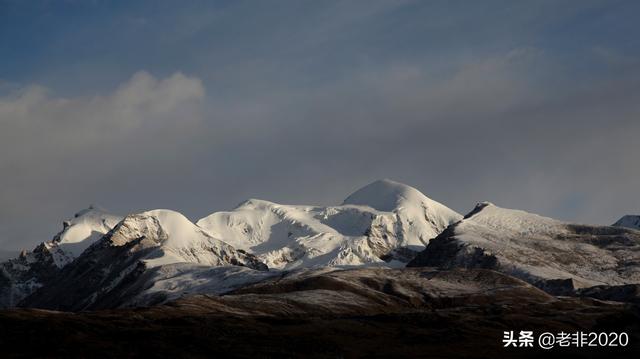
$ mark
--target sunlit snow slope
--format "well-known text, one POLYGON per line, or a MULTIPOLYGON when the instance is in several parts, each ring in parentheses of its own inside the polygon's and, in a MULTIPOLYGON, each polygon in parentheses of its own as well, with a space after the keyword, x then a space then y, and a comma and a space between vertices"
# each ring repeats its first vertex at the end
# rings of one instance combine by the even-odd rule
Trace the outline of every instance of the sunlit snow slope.
POLYGON ((560 294, 571 293, 574 289, 600 285, 621 285, 640 282, 640 269, 638 260, 640 256, 640 232, 624 228, 571 224, 521 211, 502 208, 486 202, 480 204, 461 221, 451 226, 431 242, 427 248, 408 265, 417 266, 458 267, 495 269, 528 281, 546 290, 560 294))
POLYGON ((430 199, 412 187, 389 180, 380 180, 363 187, 348 197, 342 205, 326 207, 286 205, 260 200, 251 199, 229 212, 216 212, 198 221, 197 225, 235 247, 254 254, 272 268, 286 269, 315 266, 340 266, 381 265, 402 266, 413 257, 415 252, 423 249, 430 239, 435 237, 450 224, 460 220, 462 216, 441 204, 430 199))
MULTIPOLYGON (((253 269, 264 270, 268 268, 253 256, 237 250, 228 244, 214 237, 190 221, 180 213, 168 210, 155 210, 127 216, 113 228, 110 232, 84 251, 71 265, 64 267, 59 275, 24 301, 27 305, 78 310, 101 305, 107 307, 120 305, 127 299, 137 295, 153 284, 147 280, 153 277, 158 271, 167 273, 164 267, 178 264, 193 268, 194 264, 206 267, 244 266, 253 269)), ((176 283, 179 292, 196 284, 188 282, 176 283)))

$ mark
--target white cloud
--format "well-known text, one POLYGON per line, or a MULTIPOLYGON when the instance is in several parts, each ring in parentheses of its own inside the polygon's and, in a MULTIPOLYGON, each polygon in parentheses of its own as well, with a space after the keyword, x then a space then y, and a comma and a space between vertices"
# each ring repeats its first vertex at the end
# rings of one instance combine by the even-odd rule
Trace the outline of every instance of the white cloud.
POLYGON ((106 129, 133 128, 138 127, 149 121, 165 121, 183 107, 203 98, 204 94, 204 87, 199 79, 188 77, 180 73, 176 73, 169 77, 159 80, 141 70, 111 93, 107 95, 88 97, 66 98, 54 96, 48 89, 35 85, 30 86, 0 99, 0 119, 4 130, 3 135, 9 137, 14 135, 11 131, 34 130, 35 125, 38 131, 44 128, 57 133, 76 131, 78 126, 84 130, 102 131, 106 129))
MULTIPOLYGON (((2 176, 0 187, 0 241, 26 239, 14 237, 16 232, 11 223, 26 217, 36 218, 47 213, 68 213, 70 204, 60 200, 66 196, 76 206, 85 206, 99 191, 96 187, 103 179, 125 178, 136 167, 144 168, 144 163, 155 163, 163 161, 180 161, 177 148, 185 149, 202 126, 201 102, 206 92, 200 80, 180 73, 158 79, 145 72, 138 72, 110 93, 92 96, 59 97, 51 90, 35 85, 26 87, 0 98, 0 172, 2 176), (86 197, 82 204, 76 203, 82 197, 86 197)), ((25 230, 23 235, 42 234, 38 231, 25 230)))

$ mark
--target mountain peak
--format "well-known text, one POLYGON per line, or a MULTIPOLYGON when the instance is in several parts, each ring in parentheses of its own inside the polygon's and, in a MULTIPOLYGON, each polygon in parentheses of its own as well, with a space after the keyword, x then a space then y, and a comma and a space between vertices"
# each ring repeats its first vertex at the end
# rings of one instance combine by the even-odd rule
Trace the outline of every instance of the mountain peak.
POLYGON ((415 188, 389 179, 382 179, 373 182, 361 188, 353 193, 344 200, 343 204, 360 205, 366 205, 380 211, 390 212, 400 206, 403 202, 407 201, 417 203, 427 200, 432 201, 415 188))
POLYGON ((249 198, 236 206, 236 209, 250 209, 263 208, 270 207, 276 205, 276 203, 270 201, 253 198, 249 198))
POLYGON ((134 214, 130 214, 123 219, 114 230, 110 240, 117 246, 125 244, 132 240, 143 237, 153 238, 158 241, 158 244, 177 245, 187 245, 191 241, 203 235, 198 233, 203 231, 182 214, 176 211, 164 209, 156 209, 134 214))
POLYGON ((640 215, 625 215, 616 222, 612 226, 631 228, 632 229, 640 229, 640 215))
POLYGON ((508 231, 524 234, 529 233, 554 233, 559 231, 566 226, 564 222, 532 213, 520 210, 504 208, 497 206, 490 202, 481 202, 476 205, 474 209, 465 216, 463 222, 470 222, 484 225, 495 230, 508 231))
POLYGON ((92 205, 87 208, 80 211, 74 214, 73 218, 63 221, 63 229, 53 238, 52 242, 61 246, 74 256, 78 256, 87 247, 105 234, 120 221, 122 217, 108 213, 107 211, 95 205, 92 205))
POLYGON ((100 206, 99 206, 92 204, 86 208, 79 211, 74 214, 74 218, 78 218, 89 214, 98 213, 108 213, 108 211, 100 206))
POLYGON ((467 219, 479 213, 483 210, 488 207, 498 207, 493 204, 493 203, 487 201, 483 201, 477 203, 473 210, 468 213, 464 216, 464 219, 467 219))

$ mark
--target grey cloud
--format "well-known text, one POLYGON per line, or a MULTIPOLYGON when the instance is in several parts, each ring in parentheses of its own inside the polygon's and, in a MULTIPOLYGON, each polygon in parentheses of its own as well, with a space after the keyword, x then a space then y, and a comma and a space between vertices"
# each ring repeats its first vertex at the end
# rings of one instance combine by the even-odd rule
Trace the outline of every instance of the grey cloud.
POLYGON ((358 70, 352 76, 318 87, 273 86, 270 91, 229 98, 206 95, 200 80, 178 74, 159 80, 140 72, 108 95, 62 99, 35 86, 2 100, 0 108, 4 122, 3 151, 15 151, 2 159, 5 186, 1 201, 15 205, 3 208, 6 244, 31 243, 53 233, 59 218, 95 201, 120 213, 163 206, 183 211, 194 219, 213 211, 229 208, 249 196, 290 203, 338 203, 350 192, 376 178, 391 177, 415 186, 434 198, 464 213, 477 201, 490 200, 504 206, 520 208, 565 219, 606 224, 626 210, 631 211, 637 198, 632 194, 637 168, 629 165, 640 148, 632 138, 639 130, 635 120, 640 112, 636 100, 640 89, 622 80, 595 86, 593 91, 575 91, 568 83, 560 88, 547 88, 532 75, 548 62, 543 52, 525 47, 482 59, 474 58, 446 73, 433 73, 423 64, 403 64, 358 70), (40 218, 50 226, 26 230, 23 226, 40 218))
POLYGON ((393 177, 411 184, 462 212, 470 209, 475 201, 492 200, 502 205, 529 210, 563 219, 606 224, 625 211, 633 211, 637 199, 633 183, 638 174, 636 168, 629 166, 639 148, 630 138, 637 134, 638 88, 631 80, 622 78, 591 83, 591 88, 583 89, 569 81, 549 83, 536 77, 540 72, 553 72, 548 56, 535 48, 517 49, 483 59, 474 58, 447 74, 431 74, 425 65, 403 65, 368 70, 321 88, 282 90, 243 100, 238 105, 228 104, 222 118, 232 119, 226 130, 243 143, 245 152, 231 155, 245 163, 258 163, 263 181, 241 179, 233 184, 263 188, 262 198, 272 193, 275 199, 334 203, 356 186, 379 177, 393 177), (626 173, 615 180, 615 188, 602 187, 602 183, 614 184, 609 178, 622 172, 626 173), (247 111, 245 104, 254 109, 247 111))
POLYGON ((172 162, 179 161, 174 154, 187 144, 202 124, 198 106, 204 96, 204 88, 199 80, 179 73, 163 79, 157 79, 145 72, 140 72, 109 94, 100 96, 62 98, 39 86, 30 86, 0 99, 0 141, 2 184, 0 188, 1 222, 3 242, 21 243, 43 240, 43 236, 55 234, 51 215, 56 212, 64 216, 73 213, 71 206, 85 206, 99 193, 112 193, 109 184, 114 178, 127 177, 130 170, 141 163, 172 166, 172 162), (49 222, 48 226, 31 225, 39 221, 49 222))
POLYGON ((106 17, 100 27, 87 26, 87 32, 66 31, 50 40, 52 66, 28 70, 27 83, 44 83, 49 88, 0 82, 0 204, 0 242, 8 248, 29 247, 54 235, 62 218, 93 202, 119 213, 162 207, 178 210, 195 219, 253 197, 288 203, 340 203, 350 192, 375 179, 386 177, 405 182, 462 213, 471 209, 476 201, 489 200, 506 207, 519 208, 567 220, 608 224, 624 213, 639 211, 637 152, 640 75, 633 37, 632 10, 593 0, 563 7, 552 1, 533 4, 444 2, 310 2, 232 3, 228 6, 203 6, 195 3, 149 11, 147 6, 106 17), (73 60, 68 58, 69 44, 76 44, 73 60), (194 76, 170 75, 179 68, 194 76), (96 49, 95 38, 107 40, 96 49), (123 80, 139 69, 149 70, 123 80), (144 16, 144 25, 131 20, 144 16))

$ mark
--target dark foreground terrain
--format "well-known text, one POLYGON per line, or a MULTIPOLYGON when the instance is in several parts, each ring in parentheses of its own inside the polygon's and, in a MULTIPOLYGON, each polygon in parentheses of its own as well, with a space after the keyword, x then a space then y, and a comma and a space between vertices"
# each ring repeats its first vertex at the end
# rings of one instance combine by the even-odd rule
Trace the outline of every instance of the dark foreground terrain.
POLYGON ((384 269, 363 269, 327 272, 311 272, 279 278, 247 287, 224 296, 192 296, 169 304, 147 308, 123 309, 76 313, 47 311, 35 309, 13 309, 0 312, 0 335, 1 357, 173 357, 247 357, 427 357, 431 358, 468 357, 502 358, 507 357, 538 357, 542 354, 567 357, 635 357, 640 351, 640 307, 636 304, 628 304, 585 298, 553 297, 517 279, 490 270, 462 270, 440 271, 424 268, 398 270, 384 269), (503 348, 503 332, 508 330, 558 333, 562 331, 628 332, 629 346, 622 348, 557 348, 545 351, 535 348, 503 348))

